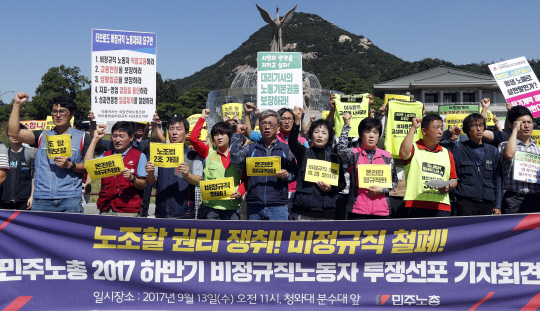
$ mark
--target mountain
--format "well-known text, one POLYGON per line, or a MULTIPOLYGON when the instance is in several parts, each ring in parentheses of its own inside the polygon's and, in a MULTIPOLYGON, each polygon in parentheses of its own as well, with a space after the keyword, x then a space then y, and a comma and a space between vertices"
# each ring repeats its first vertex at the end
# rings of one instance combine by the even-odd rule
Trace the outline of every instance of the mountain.
MULTIPOLYGON (((427 70, 440 65, 479 73, 490 74, 487 63, 463 65, 456 65, 442 60, 429 58, 415 62, 407 62, 379 48, 368 39, 361 35, 354 34, 340 28, 314 14, 298 12, 294 14, 291 20, 283 29, 283 42, 285 51, 303 52, 303 69, 316 75, 323 88, 332 88, 332 77, 338 77, 346 81, 356 78, 360 78, 372 84, 427 70)), ((268 51, 273 29, 269 26, 264 26, 254 33, 234 51, 226 55, 216 63, 203 69, 188 77, 169 81, 176 85, 181 94, 196 87, 202 87, 213 90, 228 88, 238 72, 250 67, 257 68, 257 51, 268 51)), ((540 61, 534 60, 530 63, 536 73, 540 72, 540 61)))

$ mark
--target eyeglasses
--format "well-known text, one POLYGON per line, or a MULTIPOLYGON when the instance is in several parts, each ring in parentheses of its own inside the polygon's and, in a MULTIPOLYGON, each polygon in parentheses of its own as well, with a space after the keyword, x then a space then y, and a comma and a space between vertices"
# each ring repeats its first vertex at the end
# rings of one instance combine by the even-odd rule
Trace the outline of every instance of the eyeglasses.
POLYGON ((484 128, 484 124, 482 123, 480 124, 471 124, 470 127, 471 129, 475 129, 477 128, 482 129, 484 128))
POLYGON ((260 127, 267 127, 272 128, 272 129, 276 127, 277 123, 267 122, 261 122, 260 125, 260 127))
POLYGON ((51 111, 51 115, 62 115, 64 116, 69 114, 69 110, 65 109, 61 109, 63 110, 53 110, 51 111))
POLYGON ((293 121, 293 118, 289 118, 291 117, 287 118, 281 118, 280 121, 283 121, 285 123, 289 123, 293 121))

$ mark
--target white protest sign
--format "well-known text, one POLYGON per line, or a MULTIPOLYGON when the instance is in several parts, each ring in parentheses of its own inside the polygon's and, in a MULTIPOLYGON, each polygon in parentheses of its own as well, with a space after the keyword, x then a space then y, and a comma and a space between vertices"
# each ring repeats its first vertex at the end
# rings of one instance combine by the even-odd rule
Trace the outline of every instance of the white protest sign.
POLYGON ((540 155, 525 152, 517 151, 514 158, 513 179, 519 181, 531 183, 540 183, 540 155))

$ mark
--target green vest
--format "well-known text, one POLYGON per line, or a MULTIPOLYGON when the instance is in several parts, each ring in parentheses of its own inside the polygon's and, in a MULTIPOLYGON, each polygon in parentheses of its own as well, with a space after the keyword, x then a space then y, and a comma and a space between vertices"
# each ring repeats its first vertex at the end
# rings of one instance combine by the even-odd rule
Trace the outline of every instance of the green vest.
MULTIPOLYGON (((205 160, 206 164, 203 171, 204 180, 211 180, 228 177, 234 177, 234 188, 237 192, 242 176, 242 170, 237 168, 232 162, 226 171, 223 165, 220 154, 213 148, 210 148, 207 158, 205 160)), ((233 200, 212 200, 202 201, 204 205, 220 210, 234 210, 241 207, 241 199, 237 199, 233 200)))
POLYGON ((442 203, 450 205, 449 193, 440 194, 437 188, 425 185, 425 182, 435 179, 440 180, 449 180, 451 167, 449 152, 445 147, 443 151, 434 153, 417 147, 416 143, 414 143, 414 154, 409 164, 405 166, 406 177, 407 185, 404 200, 425 201, 429 201, 442 203))

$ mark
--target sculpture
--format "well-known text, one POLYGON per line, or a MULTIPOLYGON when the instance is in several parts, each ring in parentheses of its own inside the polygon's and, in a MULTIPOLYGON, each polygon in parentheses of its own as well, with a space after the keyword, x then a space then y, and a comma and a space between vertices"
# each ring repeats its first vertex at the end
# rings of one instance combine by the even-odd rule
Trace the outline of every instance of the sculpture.
POLYGON ((256 4, 257 7, 264 21, 274 28, 272 40, 270 45, 271 47, 270 52, 283 52, 282 36, 282 32, 281 28, 291 19, 294 12, 297 6, 297 5, 285 14, 282 20, 280 20, 279 13, 279 7, 277 7, 276 12, 277 12, 277 16, 275 20, 273 20, 268 12, 260 7, 256 4))

